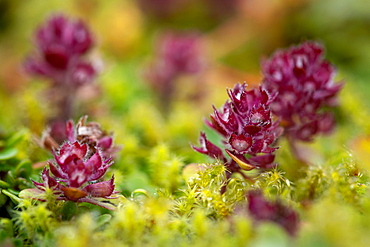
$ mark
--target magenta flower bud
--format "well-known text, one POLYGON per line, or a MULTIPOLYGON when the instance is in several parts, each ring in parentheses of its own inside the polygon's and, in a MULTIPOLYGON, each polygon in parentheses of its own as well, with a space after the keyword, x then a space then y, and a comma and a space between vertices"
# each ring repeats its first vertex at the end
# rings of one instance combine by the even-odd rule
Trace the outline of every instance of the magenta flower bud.
POLYGON ((324 48, 319 44, 312 42, 306 42, 300 45, 292 47, 286 50, 279 51, 273 54, 270 59, 263 61, 262 65, 264 77, 263 86, 268 92, 277 94, 271 105, 272 112, 282 119, 281 123, 285 128, 285 133, 291 139, 297 139, 303 141, 311 141, 315 135, 330 132, 334 126, 334 118, 330 112, 323 112, 323 110, 332 107, 336 104, 336 97, 343 85, 334 83, 335 70, 333 66, 323 58, 324 52, 324 48))
POLYGON ((256 222, 257 223, 265 221, 268 221, 276 223, 285 229, 290 236, 295 236, 299 228, 299 216, 297 212, 291 208, 283 204, 281 201, 277 200, 273 202, 266 200, 260 190, 252 190, 247 193, 248 207, 249 213, 256 222))
POLYGON ((69 187, 79 187, 86 182, 96 180, 102 177, 105 173, 107 169, 111 164, 110 159, 104 161, 98 151, 91 156, 87 160, 87 151, 88 147, 87 144, 79 144, 77 141, 73 143, 65 142, 59 151, 59 153, 54 153, 56 164, 50 163, 50 169, 54 176, 58 177, 62 179, 66 179, 66 182, 69 187))
POLYGON ((208 141, 205 137, 204 133, 201 133, 200 143, 202 147, 192 147, 197 151, 211 157, 221 159, 231 173, 240 172, 241 169, 246 170, 251 170, 256 168, 265 169, 271 168, 276 165, 273 163, 275 155, 272 153, 278 148, 273 146, 278 138, 281 134, 282 130, 278 125, 279 123, 273 119, 269 106, 274 96, 270 96, 266 91, 261 88, 250 90, 246 90, 246 84, 237 84, 233 89, 227 91, 231 101, 227 101, 220 110, 214 109, 214 113, 210 115, 211 121, 206 121, 206 124, 223 136, 224 150, 230 156, 231 160, 227 160, 224 156, 220 148, 208 141))
POLYGON ((93 80, 96 74, 96 70, 89 64, 82 61, 82 56, 86 54, 93 44, 93 39, 91 33, 82 21, 69 20, 64 15, 55 15, 48 20, 45 24, 40 27, 36 33, 35 43, 38 48, 34 55, 28 58, 25 64, 25 69, 31 74, 45 77, 52 80, 55 84, 64 84, 68 83, 77 87, 93 80))
POLYGON ((42 77, 49 80, 50 87, 48 91, 51 101, 51 106, 55 107, 53 119, 49 119, 49 123, 54 123, 58 125, 58 122, 64 122, 74 116, 75 102, 78 98, 77 95, 78 89, 82 86, 93 82, 97 74, 97 70, 91 62, 86 61, 85 57, 94 43, 92 35, 86 25, 80 20, 69 19, 62 14, 58 14, 51 17, 43 24, 38 29, 35 33, 35 50, 26 60, 24 64, 25 71, 31 75, 42 77), (57 98, 53 94, 58 96, 57 98))
POLYGON ((172 68, 175 73, 181 73, 194 74, 200 72, 203 68, 203 58, 199 55, 203 53, 201 52, 200 39, 198 35, 192 34, 183 35, 167 34, 162 39, 159 46, 159 58, 163 60, 166 65, 172 68))
POLYGON ((54 152, 54 162, 50 161, 49 164, 49 169, 45 168, 42 173, 42 177, 43 183, 33 182, 37 189, 42 191, 46 188, 52 189, 58 200, 68 200, 76 202, 87 202, 111 209, 93 198, 103 198, 110 199, 112 194, 114 193, 114 177, 107 181, 100 181, 107 170, 112 164, 111 159, 104 159, 98 150, 93 155, 89 156, 88 148, 89 148, 87 144, 81 144, 76 141, 73 143, 69 142, 65 142, 59 150, 54 152))
MULTIPOLYGON (((177 88, 176 83, 181 76, 192 76, 194 77, 201 74, 205 67, 202 43, 203 43, 199 34, 187 32, 189 33, 168 33, 161 36, 155 49, 156 53, 153 62, 145 69, 144 74, 149 84, 157 94, 160 101, 162 113, 167 114, 170 108, 171 103, 174 99, 177 88)), ((199 90, 197 90, 195 94, 199 94, 199 90)))
MULTIPOLYGON (((200 37, 196 34, 192 33, 179 34, 169 33, 161 37, 157 46, 157 52, 155 60, 151 67, 149 68, 148 79, 153 84, 157 84, 170 83, 177 77, 182 74, 196 74, 202 71, 204 67, 204 62, 200 37)), ((161 85, 152 85, 158 87, 161 85)))

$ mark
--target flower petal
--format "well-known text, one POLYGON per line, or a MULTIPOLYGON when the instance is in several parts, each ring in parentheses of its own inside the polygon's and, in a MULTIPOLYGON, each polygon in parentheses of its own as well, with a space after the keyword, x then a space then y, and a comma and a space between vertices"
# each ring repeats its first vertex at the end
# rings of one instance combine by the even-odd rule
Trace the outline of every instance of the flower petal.
POLYGON ((96 183, 88 185, 84 188, 84 192, 85 190, 90 196, 95 197, 105 197, 109 196, 113 193, 114 189, 114 175, 110 180, 96 183))
POLYGON ((202 131, 200 137, 199 141, 201 145, 201 147, 196 147, 192 145, 192 148, 196 151, 200 153, 206 154, 212 158, 219 159, 223 161, 225 161, 225 158, 222 152, 222 150, 215 145, 209 141, 208 141, 205 133, 203 132, 202 131))

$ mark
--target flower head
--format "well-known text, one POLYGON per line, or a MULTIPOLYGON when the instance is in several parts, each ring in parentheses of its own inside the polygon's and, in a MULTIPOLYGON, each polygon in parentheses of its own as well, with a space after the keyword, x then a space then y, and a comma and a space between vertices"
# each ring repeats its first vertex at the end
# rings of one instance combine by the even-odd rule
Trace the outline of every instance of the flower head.
POLYGON ((109 199, 114 191, 114 177, 107 181, 99 181, 103 176, 112 164, 111 159, 105 159, 98 150, 92 156, 87 153, 89 148, 87 144, 82 144, 76 141, 77 142, 65 142, 58 151, 54 152, 54 161, 49 161, 49 168, 45 168, 42 173, 42 177, 43 183, 34 182, 35 186, 40 190, 45 190, 45 188, 51 188, 59 200, 68 200, 78 202, 87 202, 99 205, 98 201, 95 201, 94 198, 104 198, 109 199))
POLYGON ((80 20, 75 21, 69 20, 64 15, 55 15, 49 19, 46 23, 37 30, 35 37, 35 43, 37 50, 33 56, 29 57, 25 64, 26 71, 33 75, 42 76, 50 79, 56 84, 66 83, 78 86, 92 81, 96 74, 96 70, 90 63, 83 61, 82 56, 85 55, 92 46, 94 42, 90 32, 84 23, 80 20))
MULTIPOLYGON (((156 93, 159 99, 161 109, 165 115, 167 114, 177 91, 177 87, 176 83, 178 79, 184 76, 189 76, 193 78, 198 75, 200 75, 204 68, 204 63, 201 37, 195 33, 168 33, 161 36, 156 48, 156 54, 154 60, 145 70, 145 77, 151 87, 156 93)), ((194 89, 190 98, 198 98, 201 91, 197 85, 197 89, 194 89)))
POLYGON ((210 127, 223 136, 223 140, 225 151, 232 159, 228 161, 219 147, 209 141, 203 132, 200 138, 201 147, 193 147, 196 151, 221 160, 226 163, 231 172, 239 171, 240 168, 247 170, 251 170, 255 168, 269 168, 273 166, 274 156, 273 152, 278 148, 273 146, 276 140, 281 133, 281 128, 278 127, 278 122, 273 120, 269 107, 269 105, 274 98, 261 88, 249 90, 247 90, 245 84, 237 84, 233 90, 227 90, 231 101, 227 101, 220 110, 214 109, 214 113, 210 116, 211 120, 206 122, 210 127))
POLYGON ((163 88, 168 87, 170 83, 180 75, 185 74, 198 74, 204 67, 201 49, 201 44, 199 36, 193 33, 179 34, 171 33, 167 33, 160 38, 157 48, 157 54, 154 62, 149 68, 147 76, 155 89, 160 90, 163 88))
POLYGON ((285 128, 285 133, 291 137, 297 139, 304 141, 310 141, 316 133, 326 133, 331 131, 334 125, 334 120, 331 113, 323 111, 323 107, 331 107, 335 105, 336 101, 336 97, 343 84, 335 84, 333 80, 335 73, 334 67, 327 61, 323 59, 324 49, 321 45, 313 42, 306 42, 298 46, 292 47, 287 50, 279 51, 272 55, 270 59, 263 61, 262 68, 264 77, 263 86, 268 92, 277 94, 274 100, 271 104, 271 111, 282 119, 282 123, 285 128))
POLYGON ((265 199, 261 191, 257 190, 252 190, 247 193, 248 206, 248 210, 253 219, 257 222, 269 221, 274 222, 278 224, 286 230, 290 235, 294 236, 298 230, 299 224, 299 218, 298 213, 291 208, 285 205, 279 200, 272 202, 265 199))

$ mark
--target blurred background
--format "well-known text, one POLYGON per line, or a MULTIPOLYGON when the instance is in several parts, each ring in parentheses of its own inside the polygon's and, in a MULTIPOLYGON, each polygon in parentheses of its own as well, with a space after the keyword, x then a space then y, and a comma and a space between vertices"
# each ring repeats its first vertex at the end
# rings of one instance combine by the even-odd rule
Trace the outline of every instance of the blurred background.
MULTIPOLYGON (((63 13, 74 19, 82 19, 93 33, 96 45, 89 55, 99 66, 100 74, 93 88, 85 88, 78 96, 82 103, 74 119, 75 123, 81 115, 89 114, 91 120, 98 120, 107 129, 115 131, 116 142, 124 145, 122 163, 138 165, 138 160, 148 159, 147 148, 163 142, 170 144, 172 150, 181 151, 186 163, 205 158, 192 151, 189 144, 197 142, 200 130, 205 129, 203 121, 212 111, 212 104, 219 108, 227 98, 225 87, 232 87, 239 82, 245 82, 252 86, 257 85, 261 79, 260 68, 261 59, 266 58, 276 50, 310 40, 321 42, 326 48, 326 58, 336 66, 338 72, 336 80, 346 82, 344 90, 351 92, 349 97, 360 98, 364 108, 370 105, 370 72, 368 68, 370 59, 370 0, 364 0, 211 0, 48 0, 0 0, 0 124, 2 128, 16 130, 21 126, 29 128, 34 135, 40 135, 45 128, 47 116, 53 111, 44 100, 43 93, 47 85, 43 79, 27 76, 22 67, 25 59, 34 49, 34 32, 52 14, 63 13), (171 109, 162 109, 169 106, 167 101, 161 105, 162 95, 153 86, 153 78, 148 77, 148 69, 160 52, 159 42, 168 33, 196 34, 200 41, 197 53, 202 68, 201 73, 177 78, 171 102, 171 109)), ((126 164, 123 173, 131 169, 126 164)))
MULTIPOLYGON (((207 65, 204 83, 211 88, 229 86, 239 82, 256 83, 260 77, 259 70, 261 58, 269 56, 276 48, 282 48, 308 40, 315 40, 325 44, 327 51, 327 58, 338 67, 339 74, 338 78, 359 89, 358 91, 364 93, 368 90, 367 80, 370 76, 368 65, 370 61, 370 10, 367 6, 370 2, 366 0, 329 0, 325 1, 309 0, 161 0, 114 0, 110 1, 94 0, 47 1, 37 0, 24 1, 18 0, 0 0, 0 88, 2 94, 13 94, 32 83, 30 78, 25 76, 20 69, 22 62, 32 48, 32 39, 35 28, 53 13, 63 12, 74 18, 82 18, 93 32, 98 44, 93 54, 99 56, 103 64, 101 81, 108 80, 109 73, 116 73, 125 76, 123 71, 129 70, 135 78, 129 84, 136 88, 144 80, 139 71, 155 53, 155 39, 166 31, 179 30, 189 32, 198 32, 203 39, 204 55, 207 65)), ((122 80, 117 74, 115 80, 122 80)))
MULTIPOLYGON (((87 23, 99 42, 93 54, 100 56, 103 66, 101 81, 108 80, 109 73, 116 73, 125 76, 123 71, 130 70, 135 78, 129 84, 135 87, 142 83, 143 78, 140 74, 140 69, 155 53, 155 39, 164 32, 176 30, 197 32, 201 34, 204 44, 204 56, 207 63, 207 70, 204 81, 211 88, 243 82, 251 83, 258 82, 261 57, 268 56, 278 48, 282 48, 308 40, 315 40, 325 44, 327 51, 327 58, 335 64, 339 72, 338 78, 343 79, 364 93, 368 90, 367 80, 370 76, 368 65, 370 61, 370 10, 367 6, 370 2, 366 0, 329 0, 325 1, 311 0, 164 0, 114 0, 110 1, 94 0, 68 0, 64 1, 52 0, 48 1, 36 0, 25 1, 17 0, 0 0, 0 88, 2 94, 14 94, 32 82, 21 71, 20 66, 26 55, 32 50, 32 38, 35 28, 53 13, 64 12, 74 18, 81 18, 87 23)), ((116 80, 123 79, 116 75, 116 80)))

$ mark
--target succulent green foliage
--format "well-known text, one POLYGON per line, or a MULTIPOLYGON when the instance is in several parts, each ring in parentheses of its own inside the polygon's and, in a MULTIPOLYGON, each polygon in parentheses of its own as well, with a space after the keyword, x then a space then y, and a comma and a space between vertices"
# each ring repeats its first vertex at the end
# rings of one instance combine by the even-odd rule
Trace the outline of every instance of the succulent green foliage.
POLYGON ((246 218, 233 218, 232 223, 227 221, 219 221, 208 218, 204 210, 197 209, 191 217, 180 217, 174 216, 171 212, 172 204, 170 199, 149 197, 139 203, 128 199, 123 201, 122 207, 117 210, 109 221, 106 219, 106 215, 99 216, 89 213, 80 216, 74 224, 67 224, 55 230, 56 242, 59 246, 88 246, 92 244, 102 246, 110 246, 114 245, 125 246, 204 246, 220 244, 223 246, 234 246, 237 244, 245 245, 249 241, 251 234, 251 222, 246 218))
POLYGON ((25 155, 21 151, 24 146, 23 143, 28 136, 28 132, 25 130, 15 132, 10 134, 0 133, 0 197, 1 217, 9 217, 14 206, 19 203, 18 193, 23 189, 31 187, 31 182, 29 179, 33 172, 31 161, 21 158, 25 155))

